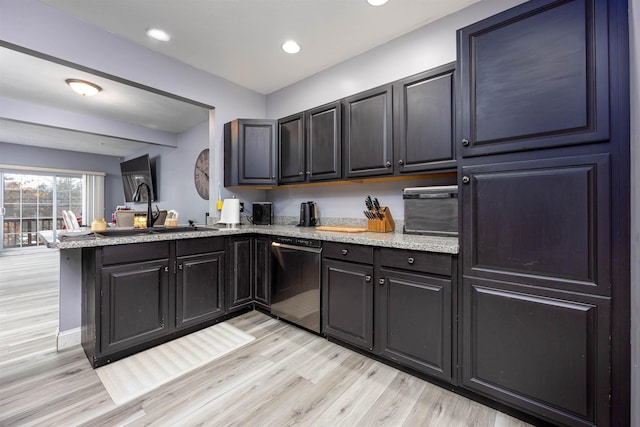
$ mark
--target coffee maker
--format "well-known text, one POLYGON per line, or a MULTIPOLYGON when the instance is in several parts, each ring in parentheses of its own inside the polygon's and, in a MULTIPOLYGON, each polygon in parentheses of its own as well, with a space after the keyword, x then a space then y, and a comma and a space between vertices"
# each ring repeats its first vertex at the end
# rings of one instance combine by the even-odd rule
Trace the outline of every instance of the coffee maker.
POLYGON ((306 227, 315 226, 319 225, 318 208, 316 202, 311 201, 301 203, 300 208, 300 220, 298 226, 302 226, 306 227))

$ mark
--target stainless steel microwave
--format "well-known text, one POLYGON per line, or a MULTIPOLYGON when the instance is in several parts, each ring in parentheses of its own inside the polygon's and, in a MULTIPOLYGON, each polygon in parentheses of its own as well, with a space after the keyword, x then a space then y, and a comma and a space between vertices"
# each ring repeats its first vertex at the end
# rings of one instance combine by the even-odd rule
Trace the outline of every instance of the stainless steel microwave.
POLYGON ((458 237, 458 186, 432 186, 430 187, 415 187, 403 189, 404 213, 405 219, 404 234, 414 234, 458 237))

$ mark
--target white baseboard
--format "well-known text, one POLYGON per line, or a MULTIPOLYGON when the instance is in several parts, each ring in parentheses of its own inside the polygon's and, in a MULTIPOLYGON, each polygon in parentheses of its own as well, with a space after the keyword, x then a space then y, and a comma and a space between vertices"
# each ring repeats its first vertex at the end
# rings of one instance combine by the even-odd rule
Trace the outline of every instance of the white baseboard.
POLYGON ((56 342, 57 352, 75 346, 80 345, 81 341, 81 328, 79 327, 74 329, 62 331, 57 330, 56 337, 56 342))

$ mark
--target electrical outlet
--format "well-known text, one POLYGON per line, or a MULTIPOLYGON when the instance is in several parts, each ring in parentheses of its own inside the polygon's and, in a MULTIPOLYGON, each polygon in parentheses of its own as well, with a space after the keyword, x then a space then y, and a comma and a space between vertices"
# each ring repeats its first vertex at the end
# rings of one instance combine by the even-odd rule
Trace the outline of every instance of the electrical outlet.
POLYGON ((244 212, 244 204, 245 203, 241 202, 239 204, 240 207, 239 210, 241 213, 244 212))

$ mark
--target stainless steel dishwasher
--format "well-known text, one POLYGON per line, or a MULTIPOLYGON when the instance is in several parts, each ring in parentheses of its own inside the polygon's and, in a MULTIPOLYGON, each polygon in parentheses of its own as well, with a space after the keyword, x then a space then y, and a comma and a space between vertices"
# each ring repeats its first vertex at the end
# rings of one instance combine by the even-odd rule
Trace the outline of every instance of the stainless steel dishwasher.
POLYGON ((321 273, 321 241, 312 239, 285 237, 273 237, 271 245, 272 269, 271 298, 271 314, 320 334, 320 295, 321 273))

